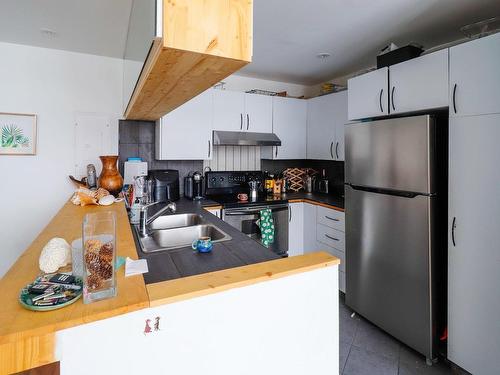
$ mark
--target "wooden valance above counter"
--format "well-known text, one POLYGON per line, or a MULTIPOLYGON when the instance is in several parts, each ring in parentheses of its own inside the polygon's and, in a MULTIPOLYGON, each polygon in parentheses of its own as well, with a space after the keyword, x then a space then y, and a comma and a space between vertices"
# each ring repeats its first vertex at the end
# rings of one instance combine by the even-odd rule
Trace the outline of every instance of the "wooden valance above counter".
POLYGON ((207 89, 251 62, 252 54, 253 0, 220 1, 188 0, 164 0, 162 18, 157 28, 163 29, 154 41, 125 112, 125 118, 131 120, 156 120, 207 89))

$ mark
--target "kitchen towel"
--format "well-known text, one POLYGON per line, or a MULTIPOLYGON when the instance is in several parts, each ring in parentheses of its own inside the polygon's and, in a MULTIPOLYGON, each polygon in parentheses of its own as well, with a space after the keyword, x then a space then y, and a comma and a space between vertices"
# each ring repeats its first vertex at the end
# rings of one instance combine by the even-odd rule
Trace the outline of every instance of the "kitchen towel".
POLYGON ((264 246, 268 247, 274 242, 275 230, 274 221, 272 215, 271 209, 264 209, 260 211, 260 218, 257 224, 261 231, 261 242, 264 246))

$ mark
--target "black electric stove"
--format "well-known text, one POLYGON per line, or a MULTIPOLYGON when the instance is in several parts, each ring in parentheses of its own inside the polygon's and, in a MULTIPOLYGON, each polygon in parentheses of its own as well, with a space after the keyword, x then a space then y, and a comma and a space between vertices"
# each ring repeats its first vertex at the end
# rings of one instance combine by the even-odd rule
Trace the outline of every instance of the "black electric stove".
POLYGON ((263 172, 235 171, 230 172, 207 172, 205 176, 206 186, 205 193, 206 197, 222 205, 222 219, 251 238, 257 241, 261 241, 261 232, 258 224, 262 210, 270 208, 273 219, 275 230, 275 240, 269 247, 270 250, 283 257, 287 257, 288 247, 288 230, 289 214, 288 201, 280 197, 268 196, 264 194, 263 187, 263 172), (250 193, 249 181, 257 181, 260 183, 258 196, 251 200, 250 193), (238 199, 238 194, 247 194, 249 200, 243 201, 238 199))
POLYGON ((256 198, 254 199, 249 198, 246 202, 238 199, 236 194, 224 194, 222 195, 218 195, 206 196, 211 200, 215 201, 225 208, 251 207, 260 206, 270 205, 275 204, 282 204, 287 203, 287 200, 280 197, 268 196, 261 194, 256 198))

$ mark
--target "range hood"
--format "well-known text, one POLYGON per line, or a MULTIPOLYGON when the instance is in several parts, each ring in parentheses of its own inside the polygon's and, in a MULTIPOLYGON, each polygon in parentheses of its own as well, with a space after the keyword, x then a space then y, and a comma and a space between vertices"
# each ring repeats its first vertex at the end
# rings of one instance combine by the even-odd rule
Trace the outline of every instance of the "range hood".
POLYGON ((263 133, 245 132, 223 131, 213 131, 213 144, 216 145, 239 146, 281 146, 281 141, 276 134, 272 133, 263 133))

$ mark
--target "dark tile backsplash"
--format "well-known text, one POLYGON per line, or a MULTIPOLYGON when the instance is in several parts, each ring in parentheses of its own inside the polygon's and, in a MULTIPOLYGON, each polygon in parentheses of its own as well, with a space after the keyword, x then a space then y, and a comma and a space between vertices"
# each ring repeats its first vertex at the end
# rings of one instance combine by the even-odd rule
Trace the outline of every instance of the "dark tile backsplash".
MULTIPOLYGON (((180 190, 182 195, 184 178, 191 171, 203 171, 203 161, 176 161, 155 160, 155 122, 151 121, 139 121, 121 120, 119 124, 119 169, 123 176, 123 170, 124 162, 130 157, 139 157, 148 162, 148 167, 150 170, 157 169, 174 169, 179 170, 180 182, 180 190)), ((312 168, 320 172, 324 169, 332 187, 332 194, 344 193, 344 162, 334 161, 312 160, 271 160, 263 159, 261 162, 261 170, 266 170, 274 174, 278 173, 287 168, 297 167, 300 168, 312 168)))
POLYGON ((148 170, 159 169, 174 169, 179 170, 180 184, 181 195, 183 192, 183 184, 184 178, 190 171, 202 171, 203 167, 203 161, 185 161, 155 160, 155 122, 149 121, 139 121, 121 120, 119 123, 119 171, 123 175, 124 162, 130 157, 141 157, 144 161, 148 162, 148 170))
POLYGON ((330 183, 332 194, 343 194, 344 190, 344 161, 307 160, 300 159, 296 160, 273 160, 263 159, 261 162, 261 169, 264 171, 268 171, 273 174, 279 173, 288 168, 311 168, 317 170, 320 174, 324 168, 326 175, 330 181, 330 183))

